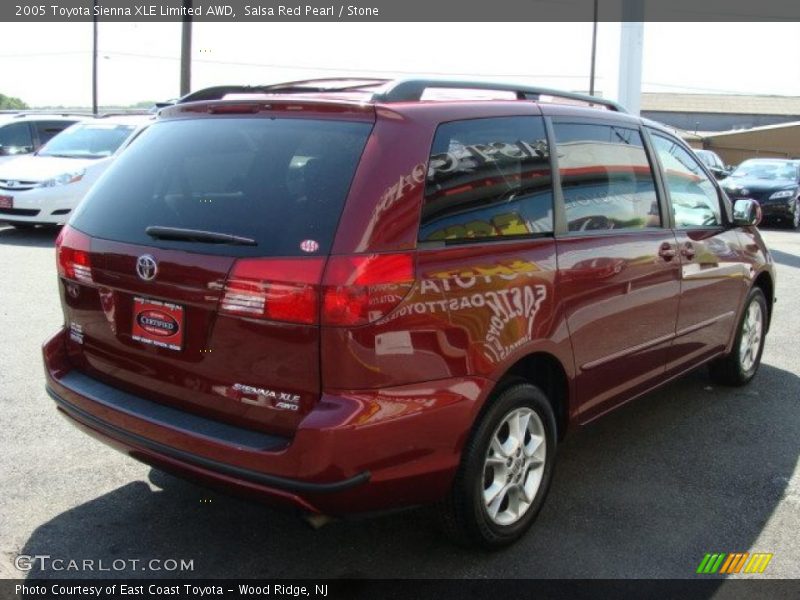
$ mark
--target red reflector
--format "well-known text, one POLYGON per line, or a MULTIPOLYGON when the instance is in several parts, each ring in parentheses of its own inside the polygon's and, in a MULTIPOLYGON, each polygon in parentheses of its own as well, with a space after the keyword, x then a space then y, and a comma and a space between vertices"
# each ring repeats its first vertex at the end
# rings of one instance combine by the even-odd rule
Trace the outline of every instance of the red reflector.
POLYGON ((376 321, 388 314, 401 302, 412 288, 414 281, 414 256, 410 254, 387 254, 385 255, 333 256, 329 259, 323 283, 324 294, 323 305, 323 323, 327 325, 342 326, 360 325, 376 321))
POLYGON ((84 234, 68 226, 63 227, 56 240, 57 267, 59 275, 67 279, 88 283, 93 283, 89 253, 92 240, 84 234))
POLYGON ((321 258, 282 258, 280 259, 241 259, 236 261, 227 280, 220 309, 223 312, 242 316, 294 323, 313 324, 318 322, 318 288, 325 260, 321 258))

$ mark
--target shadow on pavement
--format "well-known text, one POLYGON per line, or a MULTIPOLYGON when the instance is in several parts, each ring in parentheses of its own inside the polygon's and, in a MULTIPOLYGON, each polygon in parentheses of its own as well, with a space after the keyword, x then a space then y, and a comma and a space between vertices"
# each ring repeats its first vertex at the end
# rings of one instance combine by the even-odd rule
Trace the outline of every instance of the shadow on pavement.
POLYGON ((492 554, 454 547, 437 532, 432 509, 419 509, 380 518, 334 522, 316 531, 295 516, 200 488, 157 471, 150 472, 155 491, 146 482, 133 482, 61 514, 34 530, 21 553, 80 559, 193 559, 193 573, 140 572, 76 573, 32 571, 30 577, 126 576, 131 577, 448 577, 553 577, 692 577, 704 553, 749 551, 781 500, 800 454, 799 419, 795 399, 800 397, 800 377, 765 364, 753 385, 736 389, 712 387, 703 369, 623 408, 567 438, 562 447, 550 496, 533 529, 516 546, 492 554))
POLYGON ((60 228, 48 226, 40 226, 30 229, 17 229, 9 225, 0 223, 0 245, 11 245, 33 247, 54 247, 55 240, 58 235, 60 228))
POLYGON ((775 250, 771 250, 771 254, 777 263, 796 268, 800 268, 800 256, 789 253, 784 252, 775 250))

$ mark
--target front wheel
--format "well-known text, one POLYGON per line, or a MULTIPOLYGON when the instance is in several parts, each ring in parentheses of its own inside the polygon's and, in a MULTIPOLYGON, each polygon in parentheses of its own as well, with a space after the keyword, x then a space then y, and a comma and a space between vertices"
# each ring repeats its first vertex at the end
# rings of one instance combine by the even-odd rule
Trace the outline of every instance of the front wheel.
POLYGON ((456 541, 489 549, 499 548, 512 543, 524 534, 534 521, 544 501, 551 480, 556 448, 556 423, 551 404, 540 389, 528 383, 520 383, 507 388, 493 399, 474 430, 464 450, 460 467, 448 496, 440 505, 439 510, 444 530, 456 541))
POLYGON ((756 286, 749 293, 739 325, 731 352, 711 363, 710 368, 710 373, 713 380, 724 385, 739 386, 747 384, 755 375, 759 367, 763 350, 766 332, 767 316, 767 304, 763 291, 756 286))

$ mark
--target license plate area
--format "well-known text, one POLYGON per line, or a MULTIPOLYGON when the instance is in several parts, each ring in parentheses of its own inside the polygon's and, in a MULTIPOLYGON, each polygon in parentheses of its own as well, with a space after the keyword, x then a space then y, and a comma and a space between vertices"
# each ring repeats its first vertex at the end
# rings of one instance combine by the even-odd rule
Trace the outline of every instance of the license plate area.
POLYGON ((0 195, 0 208, 9 209, 13 209, 13 196, 4 195, 0 195))
POLYGON ((133 319, 131 331, 133 339, 138 342, 175 351, 182 351, 184 336, 184 307, 168 302, 136 296, 133 300, 133 319))

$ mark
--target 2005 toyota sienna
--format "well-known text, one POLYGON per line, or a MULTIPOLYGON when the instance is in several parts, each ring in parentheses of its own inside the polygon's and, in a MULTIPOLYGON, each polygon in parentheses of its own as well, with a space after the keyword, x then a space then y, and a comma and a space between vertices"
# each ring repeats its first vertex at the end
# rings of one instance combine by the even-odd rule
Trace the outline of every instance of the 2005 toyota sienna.
POLYGON ((760 208, 752 199, 732 204, 694 153, 666 128, 630 115, 613 102, 554 90, 462 81, 331 79, 257 87, 215 88, 202 99, 168 106, 98 182, 57 238, 57 261, 64 327, 44 345, 48 390, 62 414, 88 433, 141 461, 195 480, 318 514, 366 513, 435 502, 446 530, 463 541, 490 548, 509 544, 527 531, 542 505, 551 481, 558 442, 570 430, 703 364, 718 383, 743 386, 755 376, 774 307, 774 263, 757 229, 760 208))

